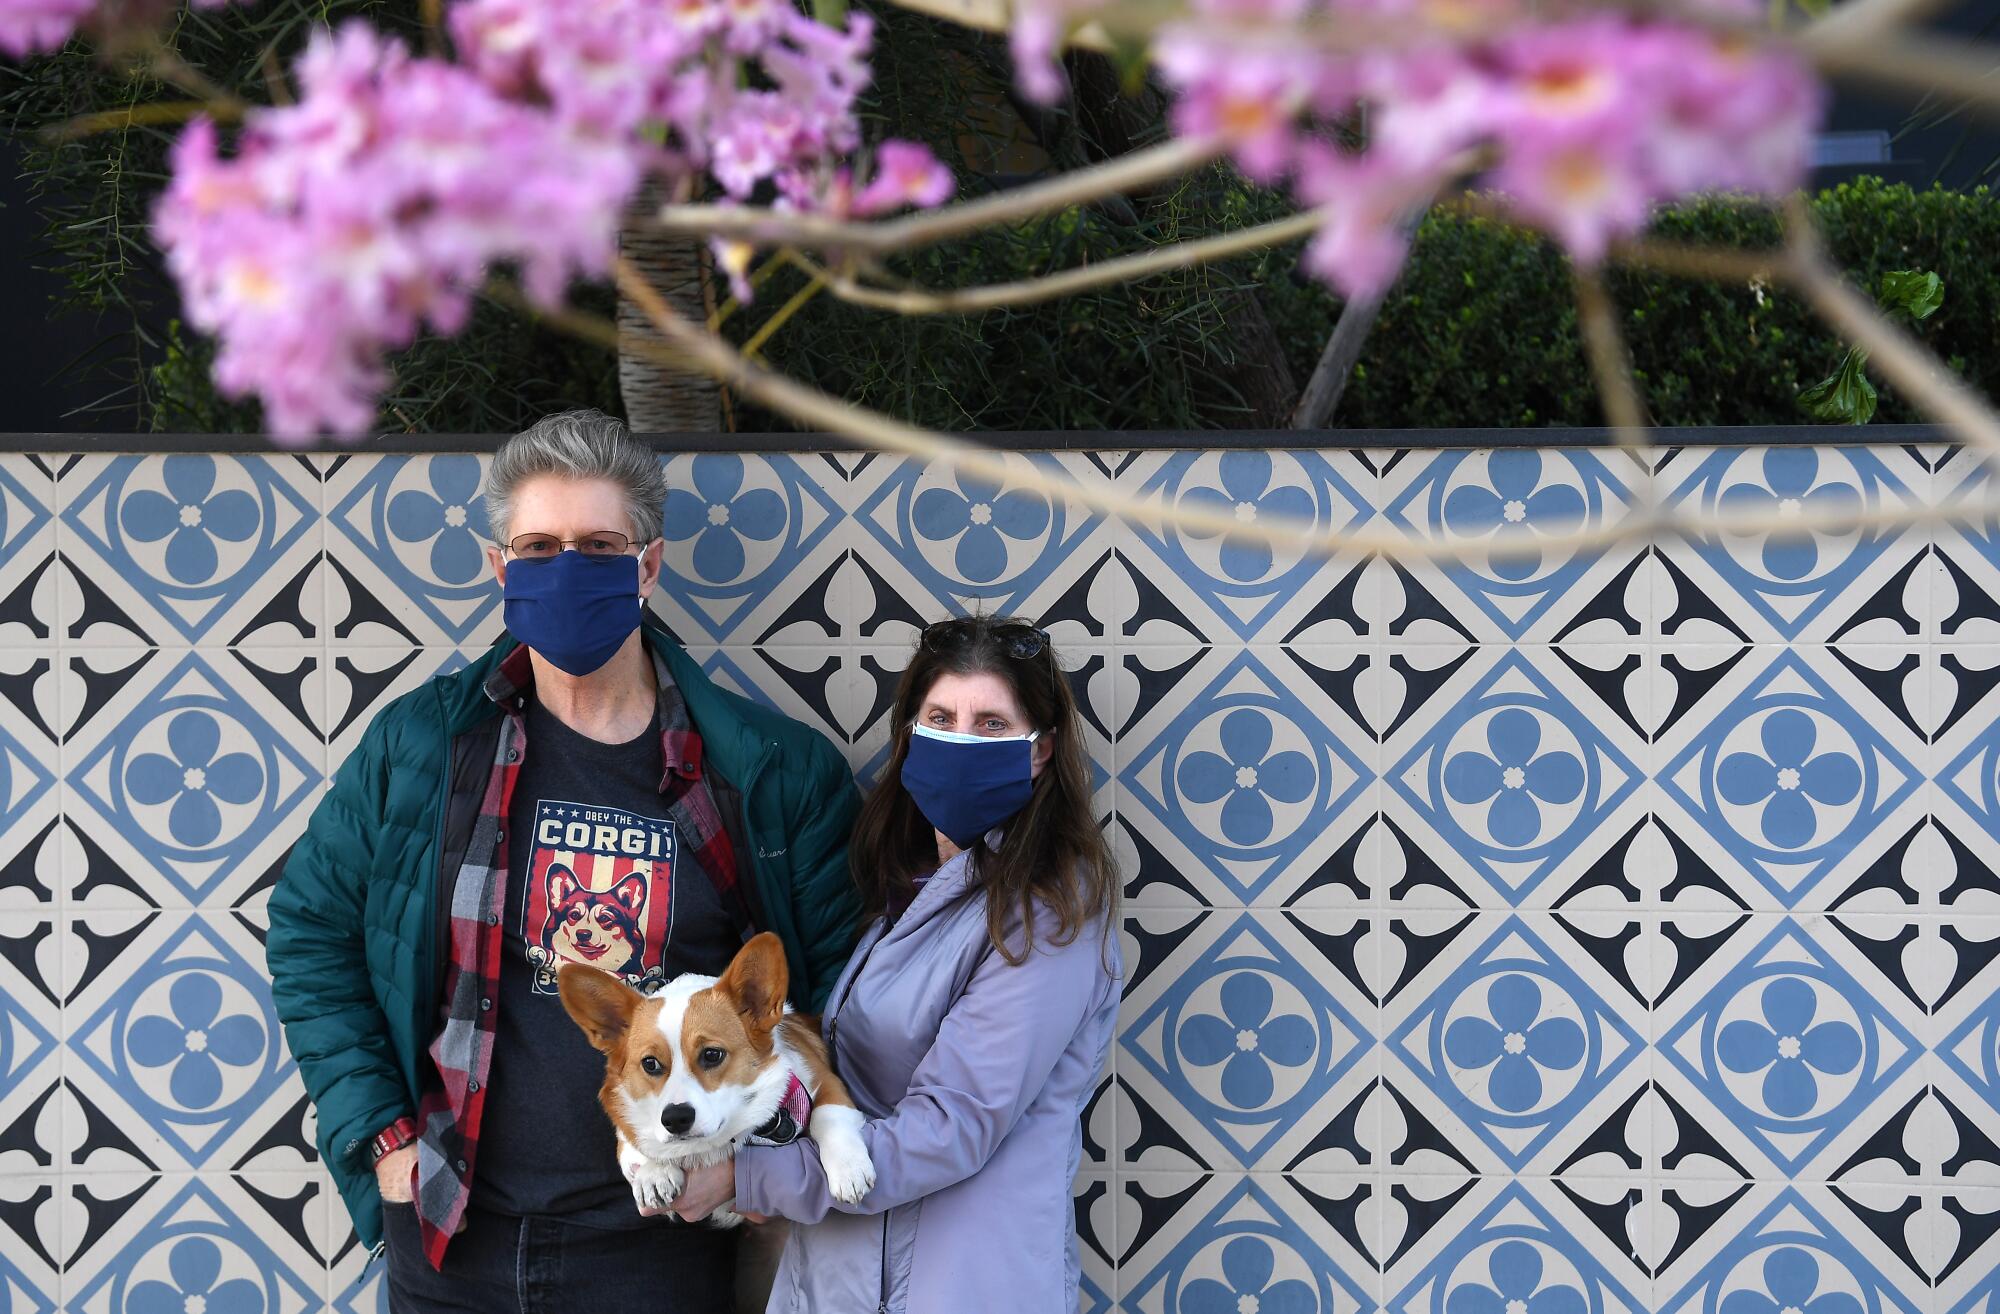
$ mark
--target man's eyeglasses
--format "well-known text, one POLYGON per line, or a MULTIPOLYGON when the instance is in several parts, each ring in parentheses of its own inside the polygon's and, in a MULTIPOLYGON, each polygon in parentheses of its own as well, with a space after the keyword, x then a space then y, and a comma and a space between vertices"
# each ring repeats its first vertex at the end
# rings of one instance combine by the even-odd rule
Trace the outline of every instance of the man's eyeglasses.
POLYGON ((630 550, 633 542, 627 535, 613 531, 595 531, 574 539, 563 539, 551 534, 532 533, 517 535, 505 546, 515 557, 531 560, 553 558, 572 545, 584 556, 603 557, 622 555, 630 550))
POLYGON ((1049 637, 1044 630, 1021 622, 990 625, 975 617, 961 617, 938 622, 926 627, 921 636, 922 647, 933 652, 945 652, 966 646, 982 634, 990 637, 1012 659, 1029 662, 1049 648, 1049 637))

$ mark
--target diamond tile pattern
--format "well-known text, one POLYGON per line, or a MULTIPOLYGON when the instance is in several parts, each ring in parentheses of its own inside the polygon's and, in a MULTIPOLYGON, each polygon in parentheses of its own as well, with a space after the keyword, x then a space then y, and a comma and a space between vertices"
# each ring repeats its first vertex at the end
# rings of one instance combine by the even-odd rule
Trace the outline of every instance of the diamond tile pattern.
MULTIPOLYGON (((1056 637, 1083 709, 1100 810, 1125 873, 1126 1002, 1105 1081, 1087 1110, 1076 1214, 1087 1311, 1223 1314, 1875 1311, 2000 1314, 2000 547, 1996 525, 1562 548, 1537 536, 1632 514, 1633 467, 1611 452, 1529 450, 1101 452, 1009 456, 1153 501, 1477 541, 1455 562, 1294 555, 1113 522, 1010 488, 879 455, 670 455, 661 616, 716 679, 827 734, 866 783, 884 758, 884 710, 918 626, 948 611, 1005 609, 1040 619, 1056 637)), ((477 456, 112 456, 0 456, 0 1309, 382 1311, 386 1296, 311 1151, 311 1115, 261 979, 264 901, 326 780, 382 704, 475 657, 500 631, 477 456)), ((1980 486, 1980 463, 1944 448, 1747 446, 1662 452, 1659 495, 1669 505, 1895 506, 1980 486)))

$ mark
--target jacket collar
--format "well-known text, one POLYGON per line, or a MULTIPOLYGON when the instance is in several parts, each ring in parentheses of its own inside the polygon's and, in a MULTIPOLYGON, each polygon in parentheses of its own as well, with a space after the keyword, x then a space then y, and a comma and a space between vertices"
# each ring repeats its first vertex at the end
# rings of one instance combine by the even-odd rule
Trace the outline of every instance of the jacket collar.
MULTIPOLYGON (((976 883, 971 861, 972 851, 962 851, 940 866, 923 882, 910 904, 896 920, 891 930, 892 934, 906 932, 961 897, 976 883)), ((996 827, 983 838, 986 845, 997 847, 1002 837, 1002 831, 996 827)))

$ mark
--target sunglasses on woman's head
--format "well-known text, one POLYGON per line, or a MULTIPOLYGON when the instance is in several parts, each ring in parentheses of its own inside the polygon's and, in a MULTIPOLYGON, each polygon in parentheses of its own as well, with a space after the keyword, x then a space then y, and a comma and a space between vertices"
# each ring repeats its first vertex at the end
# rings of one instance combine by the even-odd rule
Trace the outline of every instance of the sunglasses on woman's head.
POLYGON ((1019 622, 988 626, 976 619, 960 617, 935 623, 925 628, 921 637, 922 646, 929 651, 942 653, 964 647, 982 633, 989 636, 1011 658, 1022 661, 1032 660, 1049 648, 1049 637, 1044 630, 1019 622))

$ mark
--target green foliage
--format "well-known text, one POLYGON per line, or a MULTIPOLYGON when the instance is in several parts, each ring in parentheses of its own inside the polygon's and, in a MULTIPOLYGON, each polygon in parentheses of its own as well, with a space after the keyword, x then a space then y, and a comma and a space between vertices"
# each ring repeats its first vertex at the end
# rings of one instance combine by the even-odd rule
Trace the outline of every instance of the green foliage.
MULTIPOLYGON (((1425 220, 1409 268, 1385 304, 1336 419, 1347 427, 1468 427, 1600 424, 1603 419, 1568 297, 1565 259, 1538 237, 1489 221, 1434 214, 1425 220)), ((1614 270, 1607 281, 1621 312, 1640 388, 1651 418, 1663 425, 1791 424, 1801 422, 1798 393, 1847 347, 1799 298, 1781 289, 1614 270)), ((1912 330, 1945 363, 1985 395, 2000 395, 2000 277, 1991 256, 2000 246, 2000 207, 1989 192, 1924 191, 1867 178, 1819 193, 1812 206, 1834 259, 1860 288, 1879 288, 1891 271, 1932 271, 1952 293, 1912 330)), ((1655 232, 1678 241, 1752 250, 1777 246, 1781 227, 1770 210, 1733 200, 1716 198, 1665 211, 1656 219, 1655 232)), ((1331 299, 1289 281, 1290 253, 1267 258, 1263 286, 1297 370, 1306 367, 1338 313, 1331 299)), ((1882 386, 1877 419, 1904 423, 1924 418, 1891 387, 1882 386)))
MULTIPOLYGON (((1800 404, 1816 419, 1830 423, 1867 424, 1877 410, 1878 392, 1863 372, 1869 355, 1864 347, 1851 346, 1832 376, 1800 392, 1800 404)), ((1935 313, 1943 302, 1943 282, 1935 272, 1918 270, 1896 270, 1883 274, 1878 302, 1892 314, 1920 322, 1935 313)))
POLYGON ((1896 270, 1883 274, 1880 298, 1882 304, 1918 321, 1929 318, 1942 304, 1944 292, 1943 281, 1936 273, 1924 270, 1896 270))
POLYGON ((1864 348, 1854 347, 1848 350, 1833 375, 1799 393, 1799 402, 1813 418, 1825 423, 1868 424, 1878 407, 1878 392, 1863 372, 1868 355, 1864 348))
MULTIPOLYGON (((1223 377, 1235 360, 1227 298, 1255 296, 1257 285, 1241 262, 1181 271, 1136 285, 1107 288, 1059 301, 967 316, 904 317, 856 308, 823 296, 799 313, 765 350, 772 364, 828 391, 912 422, 942 429, 1066 430, 1234 427, 1244 423, 1245 405, 1223 377)), ((1256 221, 1242 192, 1217 176, 1202 176, 1159 201, 1136 225, 1097 211, 1074 212, 927 251, 897 262, 898 272, 927 287, 1011 282, 1256 221)), ((790 270, 769 283, 745 318, 744 333, 804 281, 790 270)), ((746 427, 783 426, 775 417, 746 417, 746 427)))

